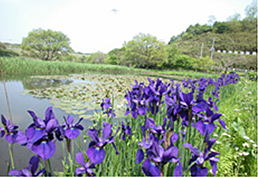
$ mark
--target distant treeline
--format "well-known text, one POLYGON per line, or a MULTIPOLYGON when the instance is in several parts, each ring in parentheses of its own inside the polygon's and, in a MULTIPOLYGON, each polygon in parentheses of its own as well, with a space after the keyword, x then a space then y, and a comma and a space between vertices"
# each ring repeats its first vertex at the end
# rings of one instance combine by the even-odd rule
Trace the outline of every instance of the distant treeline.
POLYGON ((15 56, 19 55, 43 60, 56 61, 67 61, 94 64, 107 64, 125 66, 136 68, 167 70, 179 70, 210 71, 218 68, 225 71, 229 68, 235 68, 253 70, 257 70, 257 55, 225 54, 214 51, 247 51, 251 53, 257 52, 257 8, 256 2, 246 8, 247 17, 240 21, 240 15, 236 14, 232 16, 225 22, 216 21, 212 17, 208 24, 202 25, 198 24, 189 26, 185 31, 178 35, 172 37, 168 44, 162 41, 159 41, 156 37, 149 34, 139 34, 133 37, 133 39, 124 43, 122 48, 117 48, 112 50, 106 54, 101 52, 91 53, 93 54, 77 52, 76 54, 70 46, 70 39, 61 32, 49 30, 37 29, 30 32, 27 37, 23 39, 20 49, 17 50, 18 45, 12 48, 7 48, 4 44, 0 43, 0 56, 15 56))

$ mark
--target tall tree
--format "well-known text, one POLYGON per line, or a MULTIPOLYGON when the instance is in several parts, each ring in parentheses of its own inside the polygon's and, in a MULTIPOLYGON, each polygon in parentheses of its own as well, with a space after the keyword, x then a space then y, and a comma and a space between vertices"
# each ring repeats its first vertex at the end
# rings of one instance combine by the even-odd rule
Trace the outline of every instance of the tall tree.
POLYGON ((207 25, 212 26, 213 26, 216 20, 216 17, 214 15, 210 15, 208 18, 208 20, 207 25))
POLYGON ((246 19, 249 20, 255 20, 257 17, 257 0, 253 0, 250 5, 247 6, 245 10, 246 14, 246 19))
POLYGON ((97 51, 99 52, 93 53, 87 58, 86 62, 94 64, 103 64, 106 59, 108 58, 108 54, 104 54, 104 53, 97 51))
POLYGON ((67 55, 68 53, 73 51, 71 47, 70 46, 70 40, 66 35, 61 32, 55 31, 49 30, 51 29, 45 30, 44 30, 40 28, 29 32, 28 37, 24 38, 22 42, 21 47, 25 53, 26 53, 30 56, 42 59, 43 60, 53 60, 57 59, 62 56, 67 55))
POLYGON ((237 13, 235 13, 235 14, 228 17, 227 20, 228 21, 240 21, 241 19, 241 14, 237 13))
POLYGON ((160 41, 155 37, 148 34, 144 34, 140 33, 140 34, 136 36, 130 41, 124 44, 125 50, 123 60, 122 62, 127 65, 131 65, 135 67, 142 68, 158 68, 162 66, 167 60, 168 55, 166 50, 166 46, 165 42, 160 41))

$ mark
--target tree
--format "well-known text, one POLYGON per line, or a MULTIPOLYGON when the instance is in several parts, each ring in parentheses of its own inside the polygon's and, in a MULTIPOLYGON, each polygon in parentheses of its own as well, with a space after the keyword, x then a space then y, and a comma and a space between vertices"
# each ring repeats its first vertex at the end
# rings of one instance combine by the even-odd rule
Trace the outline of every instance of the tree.
POLYGON ((66 35, 61 32, 49 30, 44 30, 40 28, 29 32, 28 37, 24 38, 22 42, 21 47, 24 53, 28 54, 30 56, 42 59, 43 60, 54 60, 59 58, 68 54, 68 53, 73 51, 71 47, 70 46, 70 40, 66 35))
POLYGON ((206 33, 213 30, 212 29, 210 26, 206 25, 201 25, 197 23, 195 26, 191 25, 187 28, 186 32, 189 33, 191 33, 195 35, 195 34, 199 34, 197 35, 204 33, 206 33))
POLYGON ((7 49, 7 48, 4 44, 0 42, 0 57, 4 56, 5 57, 12 57, 19 56, 19 54, 9 49, 7 49))
POLYGON ((213 26, 216 20, 216 17, 213 15, 211 15, 207 18, 209 18, 207 24, 209 26, 213 26))
POLYGON ((202 57, 194 60, 192 67, 193 65, 193 69, 195 69, 197 71, 205 71, 205 72, 210 70, 213 65, 214 65, 214 61, 209 58, 211 57, 207 56, 206 57, 202 57))
POLYGON ((97 53, 93 53, 87 58, 86 62, 88 63, 97 64, 103 64, 106 59, 108 58, 108 54, 105 54, 101 52, 95 52, 97 53))
POLYGON ((253 0, 250 5, 247 6, 245 10, 246 14, 246 19, 249 20, 255 20, 257 17, 257 1, 255 0, 253 0))
POLYGON ((228 17, 227 20, 228 21, 240 21, 241 19, 241 14, 237 13, 235 13, 235 14, 228 17))
POLYGON ((168 45, 167 48, 168 58, 168 62, 164 63, 163 68, 171 69, 175 69, 176 67, 175 62, 176 64, 176 59, 178 55, 182 55, 181 54, 179 51, 179 50, 176 45, 170 44, 172 45, 168 45))
POLYGON ((220 22, 216 21, 213 26, 213 29, 215 33, 223 34, 224 33, 228 32, 230 28, 229 27, 227 22, 220 22))
POLYGON ((157 38, 148 34, 144 34, 140 33, 140 34, 136 36, 130 41, 124 44, 125 50, 123 59, 122 63, 129 66, 131 65, 138 68, 160 68, 166 61, 167 63, 167 56, 166 45, 164 42, 157 40, 157 38))
POLYGON ((105 60, 105 63, 115 65, 119 65, 124 63, 121 63, 121 58, 123 57, 123 53, 125 49, 124 48, 124 47, 120 48, 121 49, 116 48, 114 49, 109 52, 108 53, 109 57, 105 60))

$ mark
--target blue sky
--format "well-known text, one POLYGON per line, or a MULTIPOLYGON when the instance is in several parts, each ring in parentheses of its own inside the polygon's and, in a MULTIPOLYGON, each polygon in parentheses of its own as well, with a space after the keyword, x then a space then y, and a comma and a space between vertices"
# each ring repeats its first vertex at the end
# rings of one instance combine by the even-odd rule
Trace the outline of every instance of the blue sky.
POLYGON ((86 52, 95 52, 100 51, 106 53, 113 49, 122 47, 124 42, 132 40, 133 36, 143 33, 150 34, 167 43, 173 35, 177 35, 186 29, 190 25, 198 24, 207 24, 210 15, 214 15, 217 21, 226 21, 229 16, 239 12, 244 19, 245 15, 245 9, 247 5, 251 4, 252 0, 159 0, 0 0, 0 42, 21 43, 23 37, 26 37, 31 30, 39 28, 60 31, 67 35, 71 41, 71 46, 75 51, 86 52), (111 9, 119 10, 115 13, 111 9))

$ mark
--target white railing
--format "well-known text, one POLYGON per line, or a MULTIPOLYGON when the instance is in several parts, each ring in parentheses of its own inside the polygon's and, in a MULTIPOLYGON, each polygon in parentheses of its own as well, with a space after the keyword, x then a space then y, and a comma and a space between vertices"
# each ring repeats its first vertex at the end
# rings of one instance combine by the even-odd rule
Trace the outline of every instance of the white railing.
POLYGON ((249 51, 234 51, 234 52, 230 50, 229 51, 223 50, 219 50, 215 51, 218 53, 222 53, 226 54, 226 53, 230 54, 234 54, 247 55, 257 55, 257 52, 252 52, 252 53, 249 51))

